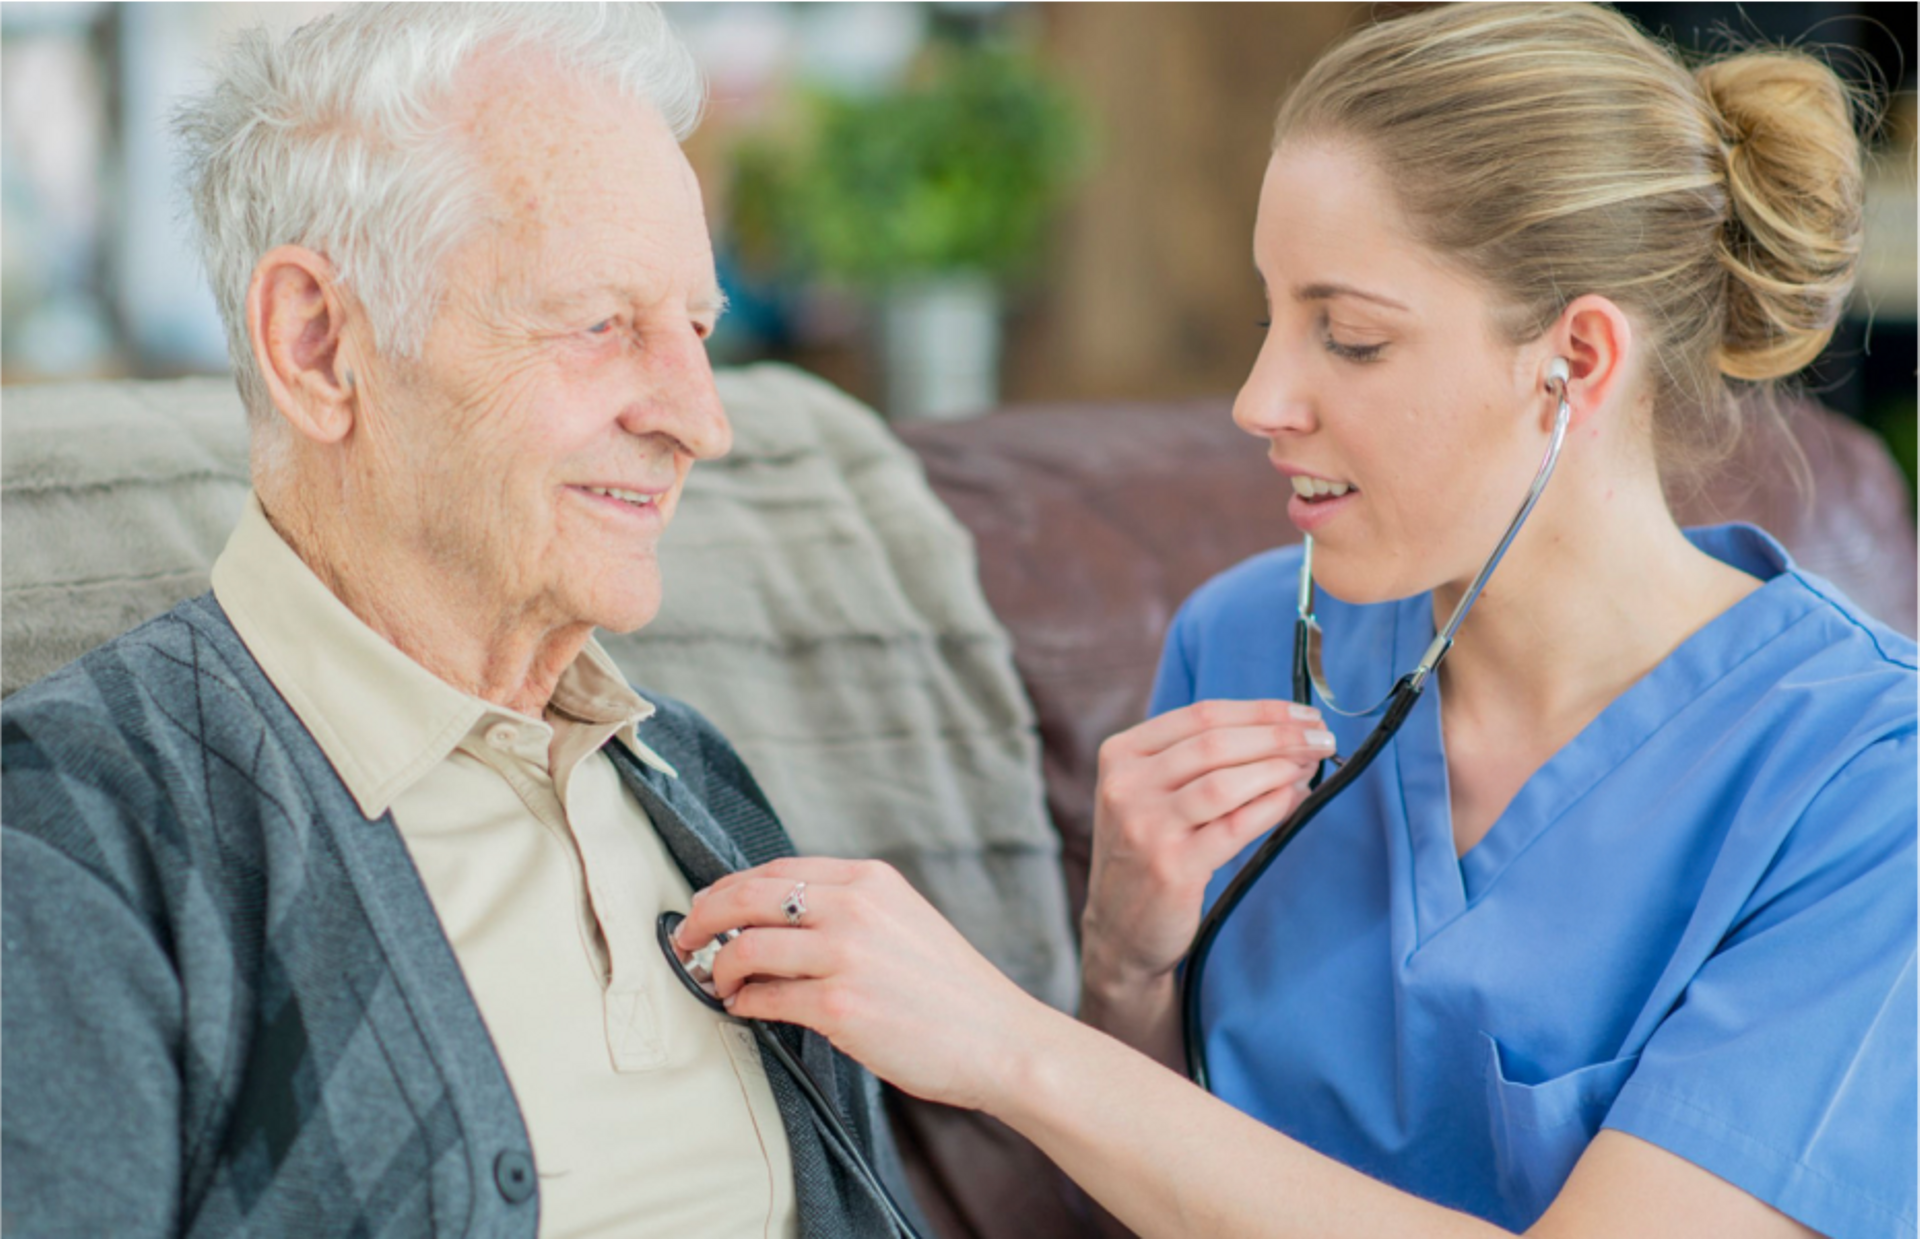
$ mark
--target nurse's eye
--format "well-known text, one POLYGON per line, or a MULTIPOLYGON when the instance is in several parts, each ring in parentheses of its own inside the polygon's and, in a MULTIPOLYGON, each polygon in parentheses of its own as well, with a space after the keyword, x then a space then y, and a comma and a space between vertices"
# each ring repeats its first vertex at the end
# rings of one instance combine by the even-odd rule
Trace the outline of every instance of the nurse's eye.
POLYGON ((1329 330, 1324 337, 1325 348, 1332 354, 1345 360, 1360 363, 1376 361, 1386 346, 1385 341, 1369 344, 1351 344, 1340 341, 1329 330))
POLYGON ((1271 318, 1263 318, 1255 321, 1255 325, 1258 329, 1265 330, 1270 330, 1272 326, 1272 322, 1271 318))
POLYGON ((586 328, 587 334, 601 336, 611 334, 616 324, 615 319, 604 319, 586 328))

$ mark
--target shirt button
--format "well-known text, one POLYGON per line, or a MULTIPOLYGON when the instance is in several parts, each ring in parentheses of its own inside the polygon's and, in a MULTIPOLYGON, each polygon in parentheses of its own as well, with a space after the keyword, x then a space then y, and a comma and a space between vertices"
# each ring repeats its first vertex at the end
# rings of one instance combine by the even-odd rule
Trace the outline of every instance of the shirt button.
POLYGON ((518 729, 512 724, 505 722, 498 722, 491 726, 484 735, 487 743, 496 750, 507 751, 512 748, 518 737, 518 729))
POLYGON ((495 1162, 494 1171, 496 1186, 505 1200, 512 1205, 522 1203, 532 1195, 535 1189, 535 1175, 533 1163, 526 1153, 515 1150, 508 1150, 499 1154, 495 1162))

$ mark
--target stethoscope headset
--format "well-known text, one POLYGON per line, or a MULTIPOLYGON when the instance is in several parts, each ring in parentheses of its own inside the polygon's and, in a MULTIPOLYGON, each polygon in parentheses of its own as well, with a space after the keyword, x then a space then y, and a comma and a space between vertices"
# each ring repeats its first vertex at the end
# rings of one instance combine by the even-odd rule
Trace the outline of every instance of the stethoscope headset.
MULTIPOLYGON (((1298 832, 1366 770, 1402 725, 1446 653, 1472 605, 1534 507, 1559 458, 1570 416, 1565 387, 1569 372, 1566 360, 1554 359, 1547 380, 1558 404, 1548 449, 1523 504, 1490 557, 1419 662, 1378 704, 1364 711, 1340 709, 1322 674, 1319 627, 1313 613, 1312 539, 1306 538, 1302 559, 1292 665, 1293 700, 1306 705, 1316 691, 1325 706, 1346 717, 1383 717, 1351 757, 1334 759, 1335 773, 1317 775, 1307 798, 1268 835, 1206 913, 1182 966, 1180 1005, 1189 1075, 1204 1088, 1208 1087, 1206 1057, 1199 1016, 1200 982, 1208 954, 1232 911, 1298 832)), ((830 1097, 764 1021, 736 1018, 709 988, 711 955, 740 932, 732 929, 683 963, 672 937, 684 916, 666 911, 657 920, 658 942, 676 977, 703 1006, 749 1027, 758 1044, 779 1063, 805 1098, 823 1136, 903 1239, 921 1239, 862 1151, 830 1097)))
POLYGON ((1305 539, 1301 562, 1292 661, 1293 701, 1308 705, 1316 691, 1325 708, 1350 718, 1382 717, 1359 747, 1348 758, 1334 758, 1330 776, 1323 765, 1304 800, 1259 845, 1206 912, 1181 967, 1180 1012, 1188 1075, 1204 1089, 1210 1089, 1204 1034, 1201 1021, 1201 981, 1208 956, 1229 916, 1297 834, 1365 771, 1400 729, 1450 648, 1462 622, 1542 494, 1560 455, 1571 414, 1565 391, 1570 369, 1566 359, 1556 358, 1550 363, 1547 382, 1557 407, 1548 447, 1525 499, 1491 555, 1413 670, 1401 678, 1384 698, 1367 710, 1341 709, 1323 674, 1321 651, 1322 634, 1314 615, 1311 536, 1305 539))

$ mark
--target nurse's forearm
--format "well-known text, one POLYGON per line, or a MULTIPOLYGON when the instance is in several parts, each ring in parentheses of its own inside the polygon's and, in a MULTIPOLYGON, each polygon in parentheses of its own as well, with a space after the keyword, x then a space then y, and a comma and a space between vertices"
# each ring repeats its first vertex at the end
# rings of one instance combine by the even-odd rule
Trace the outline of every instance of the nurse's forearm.
POLYGON ((1224 1239, 1398 1235, 1437 1239, 1484 1239, 1509 1233, 1386 1186, 1305 1147, 1200 1091, 1187 1080, 1128 1047, 1050 1011, 984 1108, 1031 1140, 1114 1215, 1145 1239, 1203 1234, 1224 1239))

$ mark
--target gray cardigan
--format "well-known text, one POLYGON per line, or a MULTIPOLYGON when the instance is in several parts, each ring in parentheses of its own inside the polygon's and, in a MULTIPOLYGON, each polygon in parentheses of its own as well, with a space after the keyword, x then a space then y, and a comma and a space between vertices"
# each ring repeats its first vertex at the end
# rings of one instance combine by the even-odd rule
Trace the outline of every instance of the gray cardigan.
MULTIPOLYGON (((392 817, 366 821, 315 743, 274 690, 209 594, 131 631, 9 699, 0 711, 4 864, 0 1125, 5 1168, 0 1207, 7 1236, 535 1236, 539 1195, 527 1137, 505 1073, 392 817)), ((674 780, 607 746, 693 886, 791 850, 777 819, 727 741, 688 706, 649 695, 659 708, 644 736, 680 773, 674 780)), ((819 1133, 797 1088, 770 1058, 767 1070, 789 1136, 803 1236, 886 1235, 891 1229, 819 1133)), ((833 1097, 885 1177, 905 1196, 873 1080, 815 1035, 778 1029, 833 1097)))

